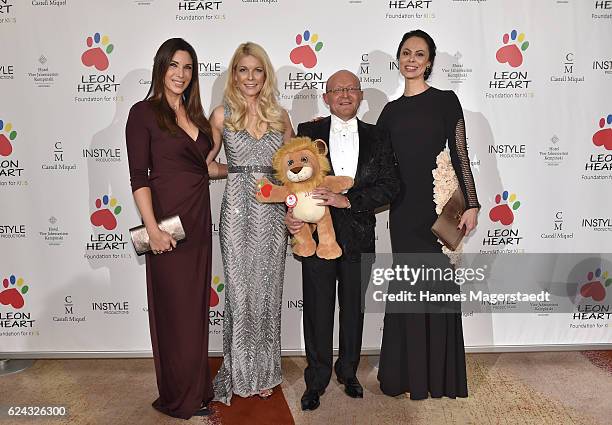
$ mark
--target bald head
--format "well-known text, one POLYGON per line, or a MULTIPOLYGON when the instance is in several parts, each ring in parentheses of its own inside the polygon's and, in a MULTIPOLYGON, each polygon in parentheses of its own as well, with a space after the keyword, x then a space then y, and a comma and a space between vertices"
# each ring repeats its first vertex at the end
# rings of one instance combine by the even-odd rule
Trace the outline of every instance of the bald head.
POLYGON ((326 83, 326 92, 330 90, 330 86, 333 88, 335 83, 338 78, 345 80, 352 79, 352 83, 355 87, 360 88, 360 80, 355 74, 350 71, 342 69, 336 72, 331 75, 328 79, 326 83))
POLYGON ((345 121, 349 120, 355 116, 359 107, 361 101, 363 97, 363 93, 360 88, 360 80, 355 74, 347 70, 340 70, 331 75, 327 81, 326 86, 326 93, 323 94, 324 101, 329 107, 332 114, 345 121))

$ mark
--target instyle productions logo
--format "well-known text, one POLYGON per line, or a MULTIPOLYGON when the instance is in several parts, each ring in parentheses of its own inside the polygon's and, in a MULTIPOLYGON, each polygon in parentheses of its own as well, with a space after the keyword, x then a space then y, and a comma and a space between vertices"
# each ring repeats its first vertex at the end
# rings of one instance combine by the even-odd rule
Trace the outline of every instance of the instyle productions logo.
POLYGON ((87 70, 91 70, 92 73, 81 75, 79 83, 77 85, 77 95, 74 99, 75 102, 98 102, 123 101, 121 97, 115 96, 120 84, 117 80, 117 76, 111 73, 107 72, 110 67, 110 57, 116 47, 110 41, 110 37, 97 32, 92 36, 87 36, 85 42, 86 46, 81 55, 80 59, 81 63, 87 70))
POLYGON ((0 287, 0 336, 24 336, 37 335, 39 332, 25 331, 22 329, 32 328, 35 321, 32 317, 31 313, 23 310, 26 303, 26 295, 29 294, 29 286, 22 277, 17 277, 14 273, 7 277, 3 278, 0 287), (3 312, 3 308, 8 308, 9 312, 3 312), (2 332, 5 327, 8 331, 2 332))
POLYGON ((14 78, 14 65, 10 64, 0 64, 0 80, 13 80, 14 78))
POLYGON ((210 291, 210 296, 209 307, 215 307, 219 304, 220 300, 219 294, 224 291, 224 285, 219 276, 214 276, 212 280, 210 291))
MULTIPOLYGON (((11 122, 6 122, 0 118, 0 177, 21 177, 24 170, 20 165, 20 161, 12 155, 14 151, 14 147, 17 141, 17 136, 18 134, 11 122)), ((26 181, 18 181, 10 179, 12 180, 0 180, 0 187, 5 186, 27 186, 28 182, 26 181)))
POLYGON ((529 98, 534 96, 533 92, 524 91, 531 88, 530 85, 532 81, 529 77, 527 70, 518 69, 524 64, 525 56, 530 45, 525 34, 514 29, 508 33, 503 34, 501 46, 496 50, 495 57, 498 64, 503 65, 505 69, 494 71, 492 78, 489 82, 488 89, 495 91, 485 93, 485 98, 492 99, 529 98))
POLYGON ((435 13, 430 10, 434 2, 433 0, 388 0, 388 9, 385 16, 388 19, 433 19, 436 17, 435 13))
MULTIPOLYGON (((124 239, 124 235, 120 232, 114 231, 118 225, 117 217, 121 213, 122 209, 116 198, 108 195, 104 195, 96 199, 95 203, 95 207, 90 216, 90 222, 99 232, 90 234, 90 238, 86 246, 86 251, 124 251, 127 243, 124 239)), ((122 258, 122 256, 117 254, 106 254, 102 258, 122 258)), ((86 257, 101 258, 97 255, 93 256, 86 253, 86 257)))
MULTIPOLYGON (((518 252, 508 247, 514 247, 518 246, 523 238, 520 234, 519 229, 511 227, 514 223, 516 216, 521 206, 521 203, 516 194, 505 190, 500 194, 496 194, 494 199, 495 203, 489 210, 489 219, 496 227, 487 230, 487 234, 482 243, 483 247, 497 247, 506 246, 505 250, 494 249, 494 252, 518 252)), ((482 253, 490 253, 490 251, 485 250, 481 250, 482 253)))
POLYGON ((599 180, 601 181, 612 180, 612 154, 612 124, 612 114, 609 114, 605 117, 601 117, 598 122, 598 128, 596 128, 591 138, 593 145, 597 148, 597 153, 590 153, 588 158, 585 163, 584 170, 587 174, 582 175, 582 180, 599 180))

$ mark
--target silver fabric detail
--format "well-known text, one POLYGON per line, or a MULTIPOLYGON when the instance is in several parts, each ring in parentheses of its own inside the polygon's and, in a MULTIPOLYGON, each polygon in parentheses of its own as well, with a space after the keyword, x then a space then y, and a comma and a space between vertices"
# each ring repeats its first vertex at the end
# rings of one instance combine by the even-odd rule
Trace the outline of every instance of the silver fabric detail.
POLYGON ((271 166, 252 165, 244 166, 228 166, 228 173, 254 173, 273 174, 275 173, 274 168, 271 166))
POLYGON ((223 142, 229 169, 246 170, 238 172, 229 172, 221 206, 220 239, 225 280, 225 305, 223 329, 223 363, 213 382, 215 399, 229 405, 233 394, 245 397, 254 395, 265 389, 272 388, 281 383, 281 321, 282 293, 287 245, 287 231, 284 223, 285 209, 283 204, 261 204, 255 200, 256 181, 267 173, 272 164, 272 156, 282 144, 282 133, 268 132, 260 139, 255 139, 246 131, 233 132, 225 128, 223 132, 223 142))

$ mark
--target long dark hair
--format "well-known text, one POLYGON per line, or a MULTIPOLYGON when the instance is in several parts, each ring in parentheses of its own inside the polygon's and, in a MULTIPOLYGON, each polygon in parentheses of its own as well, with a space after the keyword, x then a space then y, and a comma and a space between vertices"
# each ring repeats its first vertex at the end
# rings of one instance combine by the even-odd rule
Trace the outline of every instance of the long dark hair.
POLYGON ((179 50, 188 52, 192 60, 192 75, 190 83, 183 93, 183 102, 185 106, 188 119, 195 124, 198 129, 203 132, 210 138, 212 133, 210 124, 204 114, 200 97, 200 91, 198 75, 198 62, 196 53, 193 47, 182 38, 172 38, 165 41, 159 48, 155 56, 152 73, 152 82, 146 97, 154 106, 159 127, 163 130, 174 134, 180 130, 176 122, 176 113, 169 105, 165 95, 164 77, 169 67, 175 52, 179 50))
POLYGON ((406 40, 413 37, 417 37, 423 39, 426 43, 428 45, 429 55, 428 59, 430 63, 430 67, 426 68, 424 75, 424 79, 427 80, 431 74, 433 69, 434 62, 436 54, 436 47, 435 43, 433 39, 429 34, 422 30, 418 29, 405 33, 397 49, 396 58, 399 62, 399 59, 402 47, 406 40))

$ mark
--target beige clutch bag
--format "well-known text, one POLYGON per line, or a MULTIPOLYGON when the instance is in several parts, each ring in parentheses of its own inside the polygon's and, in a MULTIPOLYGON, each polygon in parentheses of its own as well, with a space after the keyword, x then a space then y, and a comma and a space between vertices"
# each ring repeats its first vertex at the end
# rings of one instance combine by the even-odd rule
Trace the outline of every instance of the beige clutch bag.
POLYGON ((433 225, 431 230, 446 247, 453 251, 458 247, 465 234, 465 228, 459 229, 457 227, 465 210, 465 201, 461 189, 457 188, 451 197, 447 202, 438 218, 433 225))
MULTIPOLYGON (((181 221, 179 215, 174 215, 157 222, 160 229, 170 234, 177 242, 185 239, 186 235, 181 221)), ((142 225, 129 229, 131 239, 135 250, 138 255, 141 255, 152 250, 149 243, 149 236, 144 225, 142 225)))

